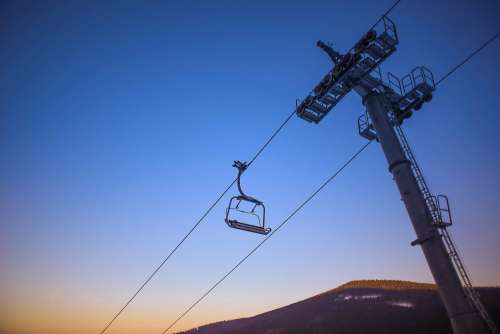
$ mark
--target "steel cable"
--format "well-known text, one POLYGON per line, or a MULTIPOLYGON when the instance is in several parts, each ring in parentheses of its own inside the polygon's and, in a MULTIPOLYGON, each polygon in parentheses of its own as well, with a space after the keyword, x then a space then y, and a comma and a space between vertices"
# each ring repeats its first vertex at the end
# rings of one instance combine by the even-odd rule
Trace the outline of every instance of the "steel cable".
POLYGON ((331 176, 325 181, 305 200, 279 225, 245 256, 230 270, 212 286, 173 322, 161 333, 165 334, 174 326, 198 304, 205 298, 220 284, 228 277, 252 255, 268 240, 278 231, 294 216, 307 204, 325 187, 351 163, 357 157, 367 148, 372 141, 370 141, 364 145, 353 155, 331 176))
POLYGON ((441 79, 436 82, 435 86, 437 86, 457 70, 466 63, 472 58, 479 52, 491 43, 497 38, 500 36, 500 31, 493 36, 484 43, 463 60, 444 75, 441 79))
MULTIPOLYGON (((162 261, 128 300, 124 305, 113 317, 100 332, 100 334, 104 334, 113 323, 151 280, 167 262, 171 257, 196 229, 203 221, 212 210, 216 206, 237 180, 237 178, 235 178, 210 206, 188 232, 172 250, 162 261)), ((247 168, 255 161, 284 127, 288 123, 295 113, 295 109, 274 132, 248 163, 247 168)))
MULTIPOLYGON (((117 313, 113 317, 100 332, 100 334, 104 334, 113 323, 151 280, 159 271, 177 250, 195 230, 235 183, 237 179, 236 177, 225 189, 187 233, 160 264, 156 268, 148 277, 144 282, 117 313)), ((283 128, 288 123, 295 113, 295 109, 274 132, 248 163, 247 168, 256 160, 283 128)), ((397 0, 370 28, 369 30, 373 29, 381 20, 399 4, 401 0, 397 0)), ((277 230, 275 230, 264 240, 266 240, 277 230)))

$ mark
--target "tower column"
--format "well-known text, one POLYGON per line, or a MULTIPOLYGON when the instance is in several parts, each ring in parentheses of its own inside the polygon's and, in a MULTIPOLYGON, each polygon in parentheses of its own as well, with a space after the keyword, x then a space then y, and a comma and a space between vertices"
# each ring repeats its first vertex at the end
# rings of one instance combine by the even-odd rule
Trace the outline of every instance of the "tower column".
POLYGON ((430 269, 449 317, 454 334, 479 334, 488 333, 481 319, 469 303, 467 299, 459 277, 447 252, 446 248, 437 228, 433 224, 431 213, 428 208, 423 194, 411 167, 411 163, 408 159, 394 129, 383 103, 383 96, 375 92, 369 92, 363 100, 384 153, 391 173, 400 193, 417 236, 416 244, 420 245, 430 269))

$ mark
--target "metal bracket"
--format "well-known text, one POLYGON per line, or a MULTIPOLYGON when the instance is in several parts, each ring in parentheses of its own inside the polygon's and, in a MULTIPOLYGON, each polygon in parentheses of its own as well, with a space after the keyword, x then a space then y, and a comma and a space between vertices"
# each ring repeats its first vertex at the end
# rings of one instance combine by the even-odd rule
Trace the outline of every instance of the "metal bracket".
POLYGON ((436 236, 434 235, 429 235, 427 236, 422 238, 418 238, 415 240, 411 242, 411 246, 421 245, 422 244, 430 240, 436 236))

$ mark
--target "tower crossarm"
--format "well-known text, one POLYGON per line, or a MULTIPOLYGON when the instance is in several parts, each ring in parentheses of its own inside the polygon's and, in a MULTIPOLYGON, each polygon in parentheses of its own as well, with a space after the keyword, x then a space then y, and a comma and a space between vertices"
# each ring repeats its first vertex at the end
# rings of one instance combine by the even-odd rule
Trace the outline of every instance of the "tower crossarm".
POLYGON ((362 37, 350 51, 341 57, 335 65, 323 78, 320 82, 313 90, 296 108, 296 112, 299 117, 309 122, 318 123, 327 115, 332 108, 364 78, 387 59, 396 49, 398 42, 398 38, 395 25, 392 20, 384 16, 380 23, 362 37))

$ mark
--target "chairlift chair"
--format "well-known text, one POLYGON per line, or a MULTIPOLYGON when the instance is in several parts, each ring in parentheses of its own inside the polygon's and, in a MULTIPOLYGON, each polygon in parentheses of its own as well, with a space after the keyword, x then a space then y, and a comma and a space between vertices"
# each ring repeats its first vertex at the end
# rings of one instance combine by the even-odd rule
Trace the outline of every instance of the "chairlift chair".
POLYGON ((246 163, 237 161, 232 165, 238 169, 237 184, 238 190, 240 194, 232 197, 226 210, 225 222, 229 227, 255 233, 266 235, 271 231, 271 228, 265 227, 265 207, 263 203, 257 199, 247 195, 242 191, 240 179, 242 174, 248 167, 246 163), (240 217, 245 217, 257 223, 253 224, 243 222, 238 219, 240 217), (245 205, 250 207, 250 209, 246 209, 245 205), (238 217, 234 216, 238 213, 238 217))

